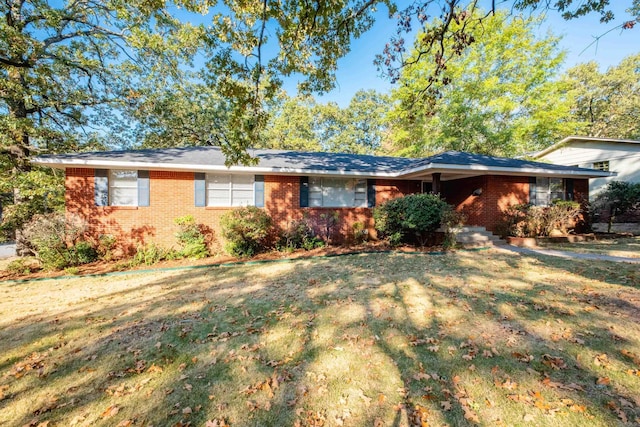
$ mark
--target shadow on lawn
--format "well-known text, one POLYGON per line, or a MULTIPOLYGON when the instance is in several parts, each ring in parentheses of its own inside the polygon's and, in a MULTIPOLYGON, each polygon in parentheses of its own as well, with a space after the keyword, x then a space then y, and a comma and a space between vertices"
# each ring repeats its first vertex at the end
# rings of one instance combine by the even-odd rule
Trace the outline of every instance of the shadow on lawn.
POLYGON ((14 416, 0 421, 19 426, 50 420, 62 423, 121 425, 203 425, 206 420, 223 419, 234 425, 419 425, 421 421, 452 424, 520 424, 529 415, 540 424, 616 424, 623 416, 631 420, 638 416, 638 382, 627 371, 639 368, 628 354, 640 354, 637 331, 640 293, 637 272, 602 263, 571 262, 503 255, 459 253, 439 257, 371 254, 274 265, 191 271, 170 274, 128 289, 76 303, 68 309, 37 319, 24 319, 0 332, 3 350, 12 357, 0 361, 0 412, 14 416))

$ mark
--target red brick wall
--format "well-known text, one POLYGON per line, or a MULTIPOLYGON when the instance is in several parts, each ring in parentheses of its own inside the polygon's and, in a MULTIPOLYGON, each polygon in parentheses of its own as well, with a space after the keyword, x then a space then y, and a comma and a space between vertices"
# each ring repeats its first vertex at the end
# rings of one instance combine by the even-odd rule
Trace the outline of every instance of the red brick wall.
MULTIPOLYGON (((66 206, 68 215, 76 214, 86 221, 92 235, 111 234, 132 248, 135 244, 152 241, 164 247, 177 246, 175 235, 177 227, 174 223, 175 218, 186 215, 192 215, 198 223, 205 225, 213 242, 220 242, 219 219, 230 208, 194 207, 194 173, 188 172, 150 171, 150 207, 97 207, 94 202, 94 169, 70 168, 66 170, 66 206)), ((468 224, 485 226, 492 231, 500 221, 503 210, 511 204, 527 203, 529 190, 528 177, 483 176, 443 182, 442 192, 448 203, 453 204, 468 216, 468 224), (482 196, 473 196, 472 191, 478 188, 483 188, 482 196)), ((277 228, 283 230, 293 220, 302 218, 305 213, 318 228, 324 223, 321 215, 338 212, 339 220, 335 228, 334 241, 338 242, 351 236, 354 222, 361 222, 374 234, 371 208, 300 208, 300 178, 295 176, 265 176, 265 209, 272 217, 277 228)), ((421 181, 376 180, 376 205, 400 196, 421 192, 421 181)), ((577 198, 587 200, 588 180, 574 180, 574 190, 577 198)))
MULTIPOLYGON (((133 207, 95 206, 94 197, 94 169, 68 168, 66 172, 66 209, 68 215, 79 215, 88 225, 90 233, 95 238, 102 234, 110 234, 116 236, 121 244, 130 250, 138 244, 152 241, 167 248, 178 245, 174 236, 178 229, 174 222, 175 218, 186 215, 192 215, 197 222, 206 226, 212 241, 221 243, 219 225, 220 217, 231 208, 194 207, 194 173, 186 172, 150 171, 150 207, 133 207)), ((354 222, 362 222, 371 234, 374 234, 371 208, 300 208, 300 176, 265 176, 265 208, 272 217, 278 230, 286 229, 292 220, 299 219, 305 214, 320 229, 326 221, 322 218, 323 214, 338 213, 338 222, 334 228, 333 241, 339 242, 352 236, 354 222)), ((377 186, 376 203, 381 203, 385 200, 419 191, 421 183, 414 181, 381 181, 377 186)))
POLYGON ((456 210, 464 213, 467 217, 467 225, 483 225, 489 230, 495 231, 497 226, 502 220, 502 212, 511 205, 529 203, 529 177, 487 175, 487 176, 474 177, 443 182, 443 195, 447 202, 456 206, 456 210), (482 194, 478 196, 471 194, 477 189, 482 189, 482 194))

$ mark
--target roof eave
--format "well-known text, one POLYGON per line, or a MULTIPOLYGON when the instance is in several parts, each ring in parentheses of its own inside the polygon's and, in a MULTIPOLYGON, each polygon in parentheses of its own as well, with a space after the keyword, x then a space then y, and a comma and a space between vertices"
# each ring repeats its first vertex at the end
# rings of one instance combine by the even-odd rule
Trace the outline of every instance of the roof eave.
POLYGON ((557 176, 565 176, 575 178, 595 178, 615 176, 618 174, 614 172, 597 171, 589 172, 581 170, 562 170, 539 168, 522 168, 474 165, 461 165, 438 163, 430 163, 430 164, 404 171, 398 177, 400 178, 417 173, 424 172, 431 170, 432 173, 450 171, 469 171, 478 172, 484 174, 509 175, 527 176, 532 175, 557 176))
POLYGON ((70 168, 110 168, 131 169, 158 170, 180 172, 243 172, 259 174, 300 175, 348 176, 367 178, 368 177, 376 177, 393 178, 398 176, 397 172, 363 171, 309 169, 299 168, 277 167, 245 166, 203 165, 185 164, 170 164, 133 161, 114 161, 74 159, 70 160, 66 159, 50 159, 36 158, 32 162, 44 166, 61 169, 70 168))

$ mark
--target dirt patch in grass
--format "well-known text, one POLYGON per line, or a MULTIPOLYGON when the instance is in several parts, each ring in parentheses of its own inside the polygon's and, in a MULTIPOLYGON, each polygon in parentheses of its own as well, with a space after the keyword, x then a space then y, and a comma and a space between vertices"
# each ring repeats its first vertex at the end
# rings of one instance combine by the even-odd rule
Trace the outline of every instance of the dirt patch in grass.
POLYGON ((640 274, 636 266, 599 262, 571 261, 484 251, 452 253, 438 256, 419 254, 368 254, 270 264, 140 274, 133 276, 78 278, 57 281, 0 284, 0 425, 7 425, 161 425, 274 425, 337 426, 490 425, 607 426, 638 422, 640 415, 640 274))

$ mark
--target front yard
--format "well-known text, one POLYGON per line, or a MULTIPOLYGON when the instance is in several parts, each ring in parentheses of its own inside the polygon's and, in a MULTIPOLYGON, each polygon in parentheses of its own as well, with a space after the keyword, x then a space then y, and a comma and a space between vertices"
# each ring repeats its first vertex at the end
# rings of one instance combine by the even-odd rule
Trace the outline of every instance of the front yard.
POLYGON ((572 243, 546 243, 542 245, 544 248, 551 249, 583 253, 635 258, 640 258, 640 236, 634 237, 622 237, 607 239, 601 239, 593 241, 578 242, 572 243))
POLYGON ((18 283, 0 282, 0 425, 80 426, 85 425, 134 426, 276 426, 543 425, 553 426, 639 424, 640 420, 640 272, 637 265, 520 256, 496 251, 476 251, 435 256, 422 254, 368 254, 241 266, 18 283))

